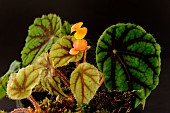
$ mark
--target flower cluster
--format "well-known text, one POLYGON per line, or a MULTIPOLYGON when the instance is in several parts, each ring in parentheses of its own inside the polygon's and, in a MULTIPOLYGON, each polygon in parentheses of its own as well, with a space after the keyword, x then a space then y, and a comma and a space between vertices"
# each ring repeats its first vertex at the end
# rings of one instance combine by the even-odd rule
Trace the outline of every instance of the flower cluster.
POLYGON ((73 48, 71 48, 69 52, 71 55, 75 55, 79 53, 81 51, 85 51, 87 47, 87 41, 84 39, 83 39, 87 33, 87 28, 86 27, 82 27, 81 29, 81 27, 83 24, 83 22, 79 22, 75 24, 71 27, 71 34, 73 31, 74 33, 75 31, 74 36, 76 39, 73 44, 73 48))

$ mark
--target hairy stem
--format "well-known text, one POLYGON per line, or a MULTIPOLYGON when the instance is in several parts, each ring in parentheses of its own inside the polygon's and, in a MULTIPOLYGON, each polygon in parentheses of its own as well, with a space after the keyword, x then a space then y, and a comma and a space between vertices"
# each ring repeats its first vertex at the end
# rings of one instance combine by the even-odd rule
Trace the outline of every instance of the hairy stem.
POLYGON ((14 110, 10 112, 12 113, 18 113, 22 112, 27 113, 31 113, 31 111, 30 111, 26 108, 20 108, 16 109, 14 109, 14 110))
POLYGON ((57 69, 55 69, 55 71, 59 76, 63 82, 67 87, 70 87, 70 84, 66 77, 57 69))
POLYGON ((32 96, 31 94, 28 98, 31 102, 33 105, 36 111, 37 110, 38 111, 40 109, 38 104, 32 96))

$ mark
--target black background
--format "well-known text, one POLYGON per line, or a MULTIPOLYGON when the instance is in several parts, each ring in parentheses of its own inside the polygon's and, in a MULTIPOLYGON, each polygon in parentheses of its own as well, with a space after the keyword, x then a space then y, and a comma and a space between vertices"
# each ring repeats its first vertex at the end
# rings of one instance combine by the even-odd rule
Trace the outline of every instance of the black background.
MULTIPOLYGON (((28 28, 33 22, 36 17, 40 17, 44 14, 54 13, 60 16, 62 19, 67 20, 71 23, 82 21, 84 22, 84 26, 88 27, 88 35, 95 43, 104 30, 111 25, 121 22, 127 23, 128 22, 137 24, 142 26, 149 33, 153 34, 159 44, 161 45, 162 49, 161 58, 162 56, 162 69, 160 77, 160 83, 158 87, 152 93, 148 98, 145 109, 142 113, 169 113, 170 90, 169 88, 170 76, 170 65, 167 65, 170 63, 168 58, 170 55, 170 49, 169 51, 170 43, 170 33, 169 29, 170 25, 170 0, 81 0, 36 0, 0 0, 0 76, 4 74, 7 70, 11 62, 15 59, 21 61, 20 56, 20 52, 24 46, 28 28)), ((8 110, 12 110, 14 106, 14 101, 6 99, 0 100, 0 109, 8 110)))

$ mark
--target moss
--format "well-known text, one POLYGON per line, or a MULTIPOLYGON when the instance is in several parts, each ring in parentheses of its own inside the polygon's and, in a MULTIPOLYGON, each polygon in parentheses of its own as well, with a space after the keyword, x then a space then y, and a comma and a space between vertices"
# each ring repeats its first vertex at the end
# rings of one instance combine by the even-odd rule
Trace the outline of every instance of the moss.
POLYGON ((93 99, 91 100, 90 104, 85 107, 84 111, 89 111, 90 113, 92 112, 101 113, 105 113, 103 112, 108 113, 106 112, 111 113, 130 113, 132 108, 134 107, 134 92, 130 92, 116 91, 103 91, 101 92, 97 92, 97 93, 93 99))
MULTIPOLYGON (((126 92, 114 90, 115 91, 105 91, 107 90, 103 91, 97 92, 93 99, 91 100, 89 104, 84 104, 80 106, 77 106, 77 104, 75 100, 72 95, 68 96, 70 97, 66 99, 65 98, 61 98, 58 100, 54 99, 57 97, 51 98, 47 97, 42 101, 39 102, 39 103, 41 110, 41 111, 49 113, 56 113, 54 112, 61 113, 73 113, 77 112, 86 113, 131 113, 135 111, 131 111, 134 109, 134 104, 135 100, 134 96, 134 92, 126 92)), ((70 91, 71 90, 66 89, 65 92, 68 92, 66 93, 71 94, 70 91)))

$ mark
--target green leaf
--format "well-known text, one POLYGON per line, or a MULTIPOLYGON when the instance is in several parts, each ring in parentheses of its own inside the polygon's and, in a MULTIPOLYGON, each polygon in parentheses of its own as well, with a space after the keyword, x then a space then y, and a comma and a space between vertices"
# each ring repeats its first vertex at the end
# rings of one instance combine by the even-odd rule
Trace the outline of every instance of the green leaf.
POLYGON ((66 96, 62 90, 60 86, 60 82, 59 75, 57 75, 56 70, 54 66, 54 64, 50 57, 48 53, 44 53, 40 55, 35 62, 35 64, 40 66, 42 67, 41 80, 41 84, 44 90, 47 90, 50 94, 55 95, 57 95, 66 96))
POLYGON ((70 87, 73 94, 76 99, 78 104, 80 105, 84 103, 88 104, 90 101, 94 96, 99 87, 99 78, 100 78, 98 69, 92 65, 88 63, 81 63, 83 64, 79 64, 77 68, 72 72, 70 80, 70 87))
POLYGON ((32 24, 29 28, 28 35, 26 39, 26 43, 24 48, 23 49, 21 53, 22 54, 21 59, 22 57, 22 62, 23 66, 27 66, 27 65, 32 63, 41 53, 46 52, 47 52, 59 37, 59 34, 60 36, 62 26, 60 17, 59 17, 54 14, 50 14, 48 15, 44 15, 40 18, 36 18, 34 21, 33 26, 32 24))
POLYGON ((73 48, 73 43, 76 39, 74 37, 70 36, 65 36, 65 37, 58 39, 54 45, 52 47, 49 54, 50 54, 50 56, 54 62, 55 67, 58 67, 66 65, 70 62, 75 62, 79 61, 82 57, 83 56, 83 52, 79 52, 77 55, 73 55, 69 54, 70 49, 73 48))
POLYGON ((6 75, 0 78, 0 99, 4 98, 6 94, 6 85, 8 81, 9 77, 9 76, 6 75))
POLYGON ((61 32, 59 36, 59 37, 68 36, 66 35, 71 35, 71 29, 72 25, 66 21, 65 20, 62 26, 61 32))
POLYGON ((9 69, 5 75, 0 78, 0 98, 1 100, 4 96, 5 98, 6 93, 6 89, 8 80, 11 73, 18 71, 20 68, 20 62, 19 62, 15 60, 15 61, 12 62, 9 69))
POLYGON ((151 91, 155 89, 159 82, 160 67, 161 63, 160 54, 160 48, 159 44, 156 43, 156 41, 153 36, 145 31, 142 27, 132 24, 118 24, 110 27, 105 30, 99 39, 96 50, 96 59, 99 70, 103 72, 104 81, 106 86, 109 90, 114 90, 112 89, 127 91, 138 90, 140 91, 136 91, 136 101, 135 106, 137 107, 140 103, 142 104, 149 95, 150 95, 151 91))
POLYGON ((35 86, 36 85, 38 84, 40 80, 40 76, 39 72, 41 68, 38 66, 32 65, 28 65, 28 66, 19 70, 18 73, 12 73, 9 78, 9 80, 7 86, 7 94, 9 98, 16 100, 22 99, 26 98, 30 96, 32 92, 32 90, 35 86))

